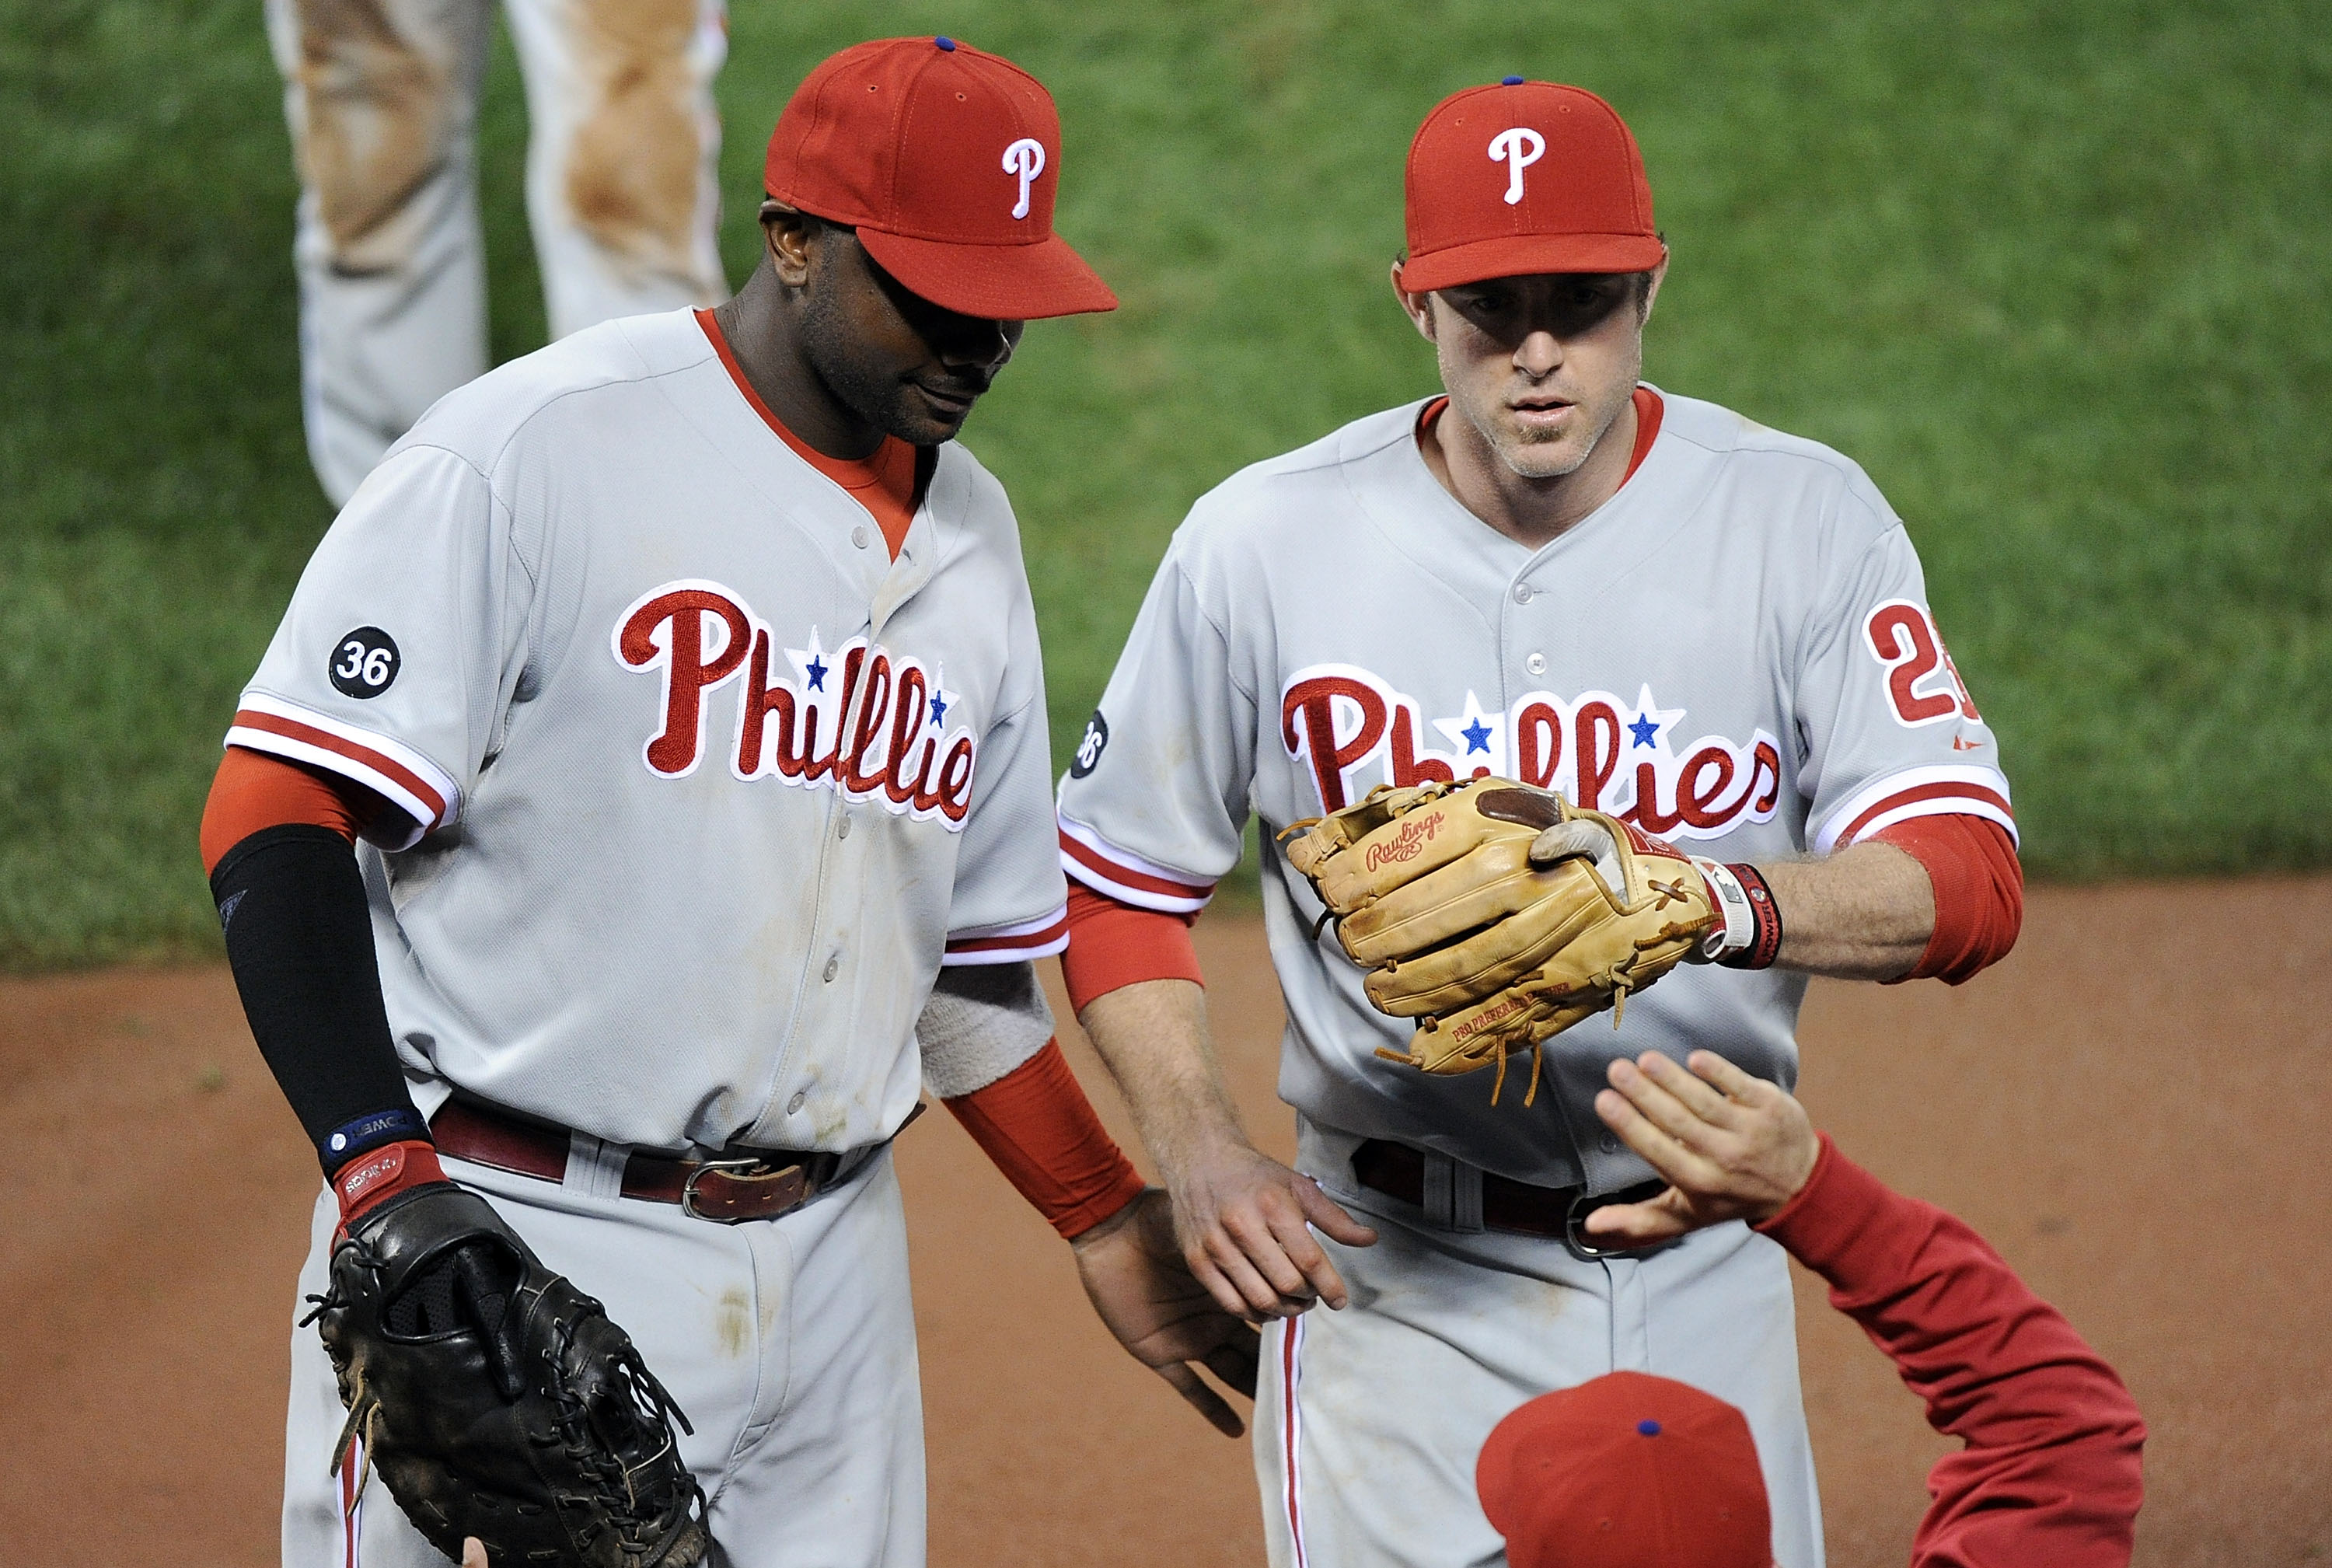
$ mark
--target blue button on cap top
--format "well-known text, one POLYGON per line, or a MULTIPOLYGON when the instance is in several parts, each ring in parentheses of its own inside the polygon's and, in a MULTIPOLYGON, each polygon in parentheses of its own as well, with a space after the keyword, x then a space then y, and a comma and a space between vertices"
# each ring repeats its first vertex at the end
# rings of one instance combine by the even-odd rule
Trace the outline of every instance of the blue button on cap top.
POLYGON ((1519 75, 1507 75, 1502 79, 1502 85, 1513 86, 1524 84, 1525 79, 1519 75))
POLYGON ((936 36, 933 41, 937 48, 944 52, 954 52, 957 47, 956 42, 951 38, 944 36, 936 36))
POLYGON ((1647 1419, 1639 1422, 1637 1428, 1639 1434, 1649 1437, 1660 1435, 1662 1429, 1658 1420, 1647 1419))

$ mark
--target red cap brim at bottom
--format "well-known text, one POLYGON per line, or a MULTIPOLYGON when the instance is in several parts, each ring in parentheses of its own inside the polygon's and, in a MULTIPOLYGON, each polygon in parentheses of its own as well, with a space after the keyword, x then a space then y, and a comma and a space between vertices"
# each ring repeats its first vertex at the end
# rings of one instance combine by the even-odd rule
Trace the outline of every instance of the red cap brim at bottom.
POLYGON ((1419 293, 1497 278, 1552 273, 1626 273, 1649 271, 1660 264, 1667 249, 1658 238, 1641 234, 1508 234, 1459 244, 1411 257, 1402 267, 1401 286, 1410 292, 1419 293))
POLYGON ((1030 320, 1114 310, 1119 301, 1091 268, 1057 234, 1030 244, 982 245, 903 237, 861 225, 856 232, 863 247, 884 268, 913 292, 949 311, 987 320, 1030 320))

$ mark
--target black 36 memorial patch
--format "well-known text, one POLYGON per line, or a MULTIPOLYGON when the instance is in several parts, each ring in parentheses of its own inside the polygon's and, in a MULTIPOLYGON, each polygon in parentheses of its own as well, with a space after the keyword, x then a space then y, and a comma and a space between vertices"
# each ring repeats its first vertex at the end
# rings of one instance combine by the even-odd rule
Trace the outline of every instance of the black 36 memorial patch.
POLYGON ((344 694, 356 699, 370 699, 387 691, 396 679, 402 660, 397 645, 387 632, 377 626, 364 626, 350 631, 339 639, 328 661, 328 676, 333 687, 344 694))
POLYGON ((1109 727, 1098 708, 1090 718, 1075 752, 1069 771, 1072 778, 1081 779, 1090 775, 1101 758, 1109 739, 1109 727))

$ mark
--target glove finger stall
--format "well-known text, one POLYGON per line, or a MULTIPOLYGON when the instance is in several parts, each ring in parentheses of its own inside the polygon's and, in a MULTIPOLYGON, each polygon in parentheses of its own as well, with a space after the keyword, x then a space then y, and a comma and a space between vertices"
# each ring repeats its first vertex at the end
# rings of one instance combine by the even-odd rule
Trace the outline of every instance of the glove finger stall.
POLYGON ((1568 947, 1610 922, 1613 906, 1599 882, 1582 866, 1569 863, 1532 877, 1541 894, 1509 913, 1456 940, 1371 971, 1364 984, 1372 1004, 1394 1017, 1438 1015, 1477 1001, 1537 972, 1568 947))
POLYGON ((1338 923, 1337 932, 1343 949, 1356 962, 1371 967, 1409 960, 1526 911, 1552 897, 1572 897, 1572 882, 1561 875, 1567 867, 1534 868, 1528 862, 1529 840, 1517 838, 1483 844, 1458 861, 1391 890, 1338 923))

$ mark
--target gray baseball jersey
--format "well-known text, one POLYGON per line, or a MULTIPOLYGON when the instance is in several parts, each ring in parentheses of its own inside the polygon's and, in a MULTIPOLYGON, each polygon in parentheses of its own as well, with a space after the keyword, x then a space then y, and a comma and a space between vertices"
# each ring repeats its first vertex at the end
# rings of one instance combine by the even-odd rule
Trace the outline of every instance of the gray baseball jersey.
POLYGON ((362 851, 390 1024, 425 1113, 454 1088, 616 1143, 845 1150, 879 1143, 903 1123, 921 1093, 914 1027, 941 962, 1021 961, 1063 945, 1065 887, 1053 849, 1042 668, 1014 518, 1000 487, 960 445, 944 445, 895 562, 861 506, 773 431, 687 311, 607 323, 495 371, 441 401, 362 485, 309 565, 226 739, 363 782, 402 809, 362 851))
MULTIPOLYGON (((2015 829, 1994 741, 1956 676, 1927 607, 1918 559, 1900 522, 1859 466, 1822 445, 1768 430, 1707 402, 1669 397, 1652 447, 1610 502, 1537 551, 1496 532, 1459 505, 1428 470, 1414 438, 1422 403, 1369 416, 1295 453, 1247 468, 1198 502, 1171 546, 1058 797, 1067 873, 1123 902, 1161 910, 1195 910, 1238 860, 1247 816, 1260 815, 1265 838, 1385 784, 1495 773, 1544 786, 1716 859, 1749 861, 1831 851, 1916 815, 1964 812, 2015 829)), ((1352 1134, 1400 1140, 1525 1182, 1615 1190, 1650 1173, 1595 1120, 1591 1102, 1615 1055, 1708 1047, 1785 1086, 1795 1083, 1794 1023, 1806 980, 1788 972, 1684 966, 1629 1003, 1619 1032, 1595 1018, 1549 1043, 1551 1093, 1490 1104, 1487 1076, 1430 1077, 1373 1055, 1405 1044, 1411 1026, 1374 1011, 1302 878, 1267 846, 1263 881, 1270 947, 1289 1011, 1280 1093, 1311 1122, 1352 1134)))

